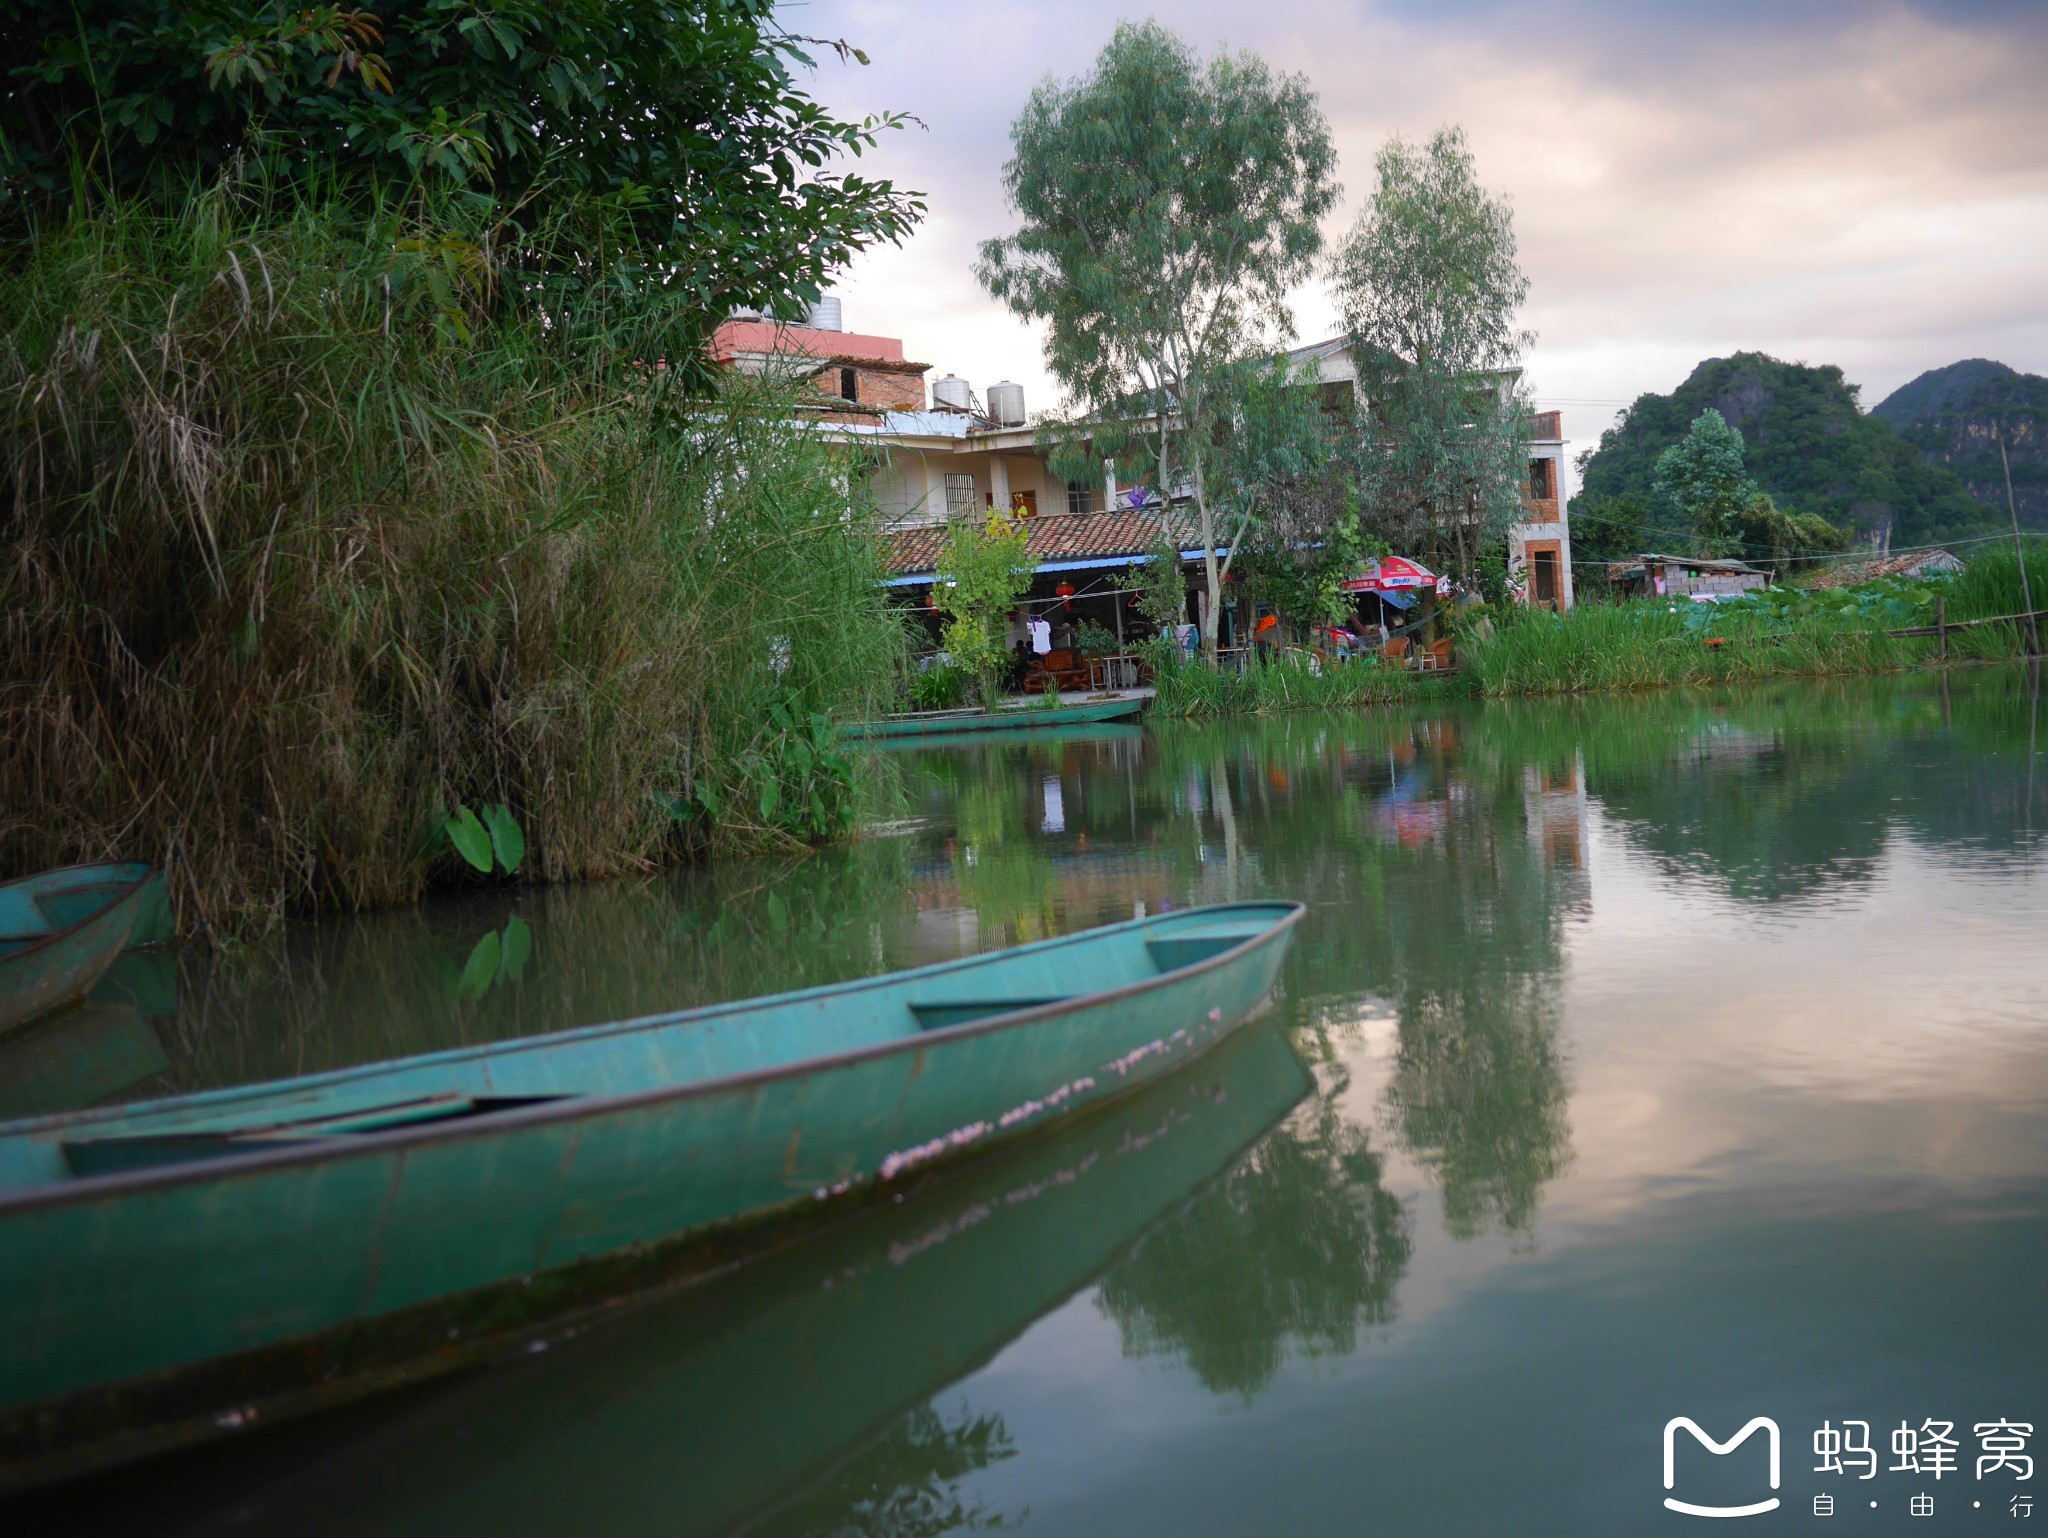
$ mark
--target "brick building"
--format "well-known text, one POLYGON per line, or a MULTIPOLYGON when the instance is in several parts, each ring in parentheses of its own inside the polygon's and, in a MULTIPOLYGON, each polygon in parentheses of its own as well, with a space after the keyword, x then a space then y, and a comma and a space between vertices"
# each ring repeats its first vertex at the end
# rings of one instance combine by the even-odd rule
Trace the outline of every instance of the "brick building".
MULTIPOLYGON (((947 521, 989 507, 1022 507, 1031 519, 1028 547, 1038 566, 1031 597, 1120 629, 1107 597, 1123 571, 1167 536, 1181 550, 1192 575, 1201 558, 1187 520, 1138 474, 1122 481, 1112 465, 1099 482, 1069 483, 1053 475, 1029 423, 1021 387, 1005 382, 989 387, 985 406, 966 380, 950 375, 926 384, 931 365, 907 360, 901 340, 841 330, 839 302, 827 298, 802 327, 742 316, 718 327, 711 344, 714 359, 735 369, 807 379, 820 395, 821 418, 842 442, 871 446, 868 490, 887 523, 889 584, 909 598, 930 584, 947 521)), ((1573 599, 1558 412, 1536 416, 1525 500, 1529 517, 1510 532, 1510 573, 1521 580, 1528 601, 1567 607, 1573 599)), ((1335 410, 1346 407, 1357 389, 1345 339, 1340 337, 1294 351, 1293 360, 1315 359, 1318 387, 1335 410)), ((1227 612, 1222 626, 1226 636, 1236 627, 1227 612)))
POLYGON ((922 411, 926 405, 924 376, 931 365, 906 360, 901 340, 840 331, 836 300, 829 309, 822 305, 813 310, 809 325, 795 326, 757 318, 735 318, 718 327, 710 343, 714 361, 748 373, 808 377, 829 404, 868 408, 869 412, 922 411))

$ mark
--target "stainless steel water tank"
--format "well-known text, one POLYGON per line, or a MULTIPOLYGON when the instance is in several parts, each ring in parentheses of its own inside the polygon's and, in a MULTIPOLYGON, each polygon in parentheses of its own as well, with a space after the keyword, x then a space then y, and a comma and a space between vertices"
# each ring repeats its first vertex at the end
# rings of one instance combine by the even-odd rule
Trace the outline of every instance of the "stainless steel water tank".
POLYGON ((811 329, 837 332, 843 330, 842 302, 837 296, 826 295, 820 299, 810 308, 808 324, 811 329))
POLYGON ((968 380, 949 374, 932 384, 932 399, 935 407, 966 411, 972 408, 971 389, 968 380))
POLYGON ((987 396, 988 409, 991 420, 1002 426, 1022 426, 1026 420, 1024 391, 1022 385, 1009 381, 1002 381, 990 387, 987 396))

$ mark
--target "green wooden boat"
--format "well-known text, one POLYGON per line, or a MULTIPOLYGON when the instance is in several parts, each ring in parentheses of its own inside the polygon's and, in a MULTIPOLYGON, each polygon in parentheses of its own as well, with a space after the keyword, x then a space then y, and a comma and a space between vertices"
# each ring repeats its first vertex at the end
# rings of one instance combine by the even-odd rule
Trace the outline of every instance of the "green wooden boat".
POLYGON ((1073 704, 1007 706, 991 710, 978 708, 897 714, 866 722, 848 723, 841 728, 842 736, 875 738, 945 736, 961 733, 1031 729, 1120 720, 1140 714, 1148 696, 1123 696, 1107 700, 1086 699, 1073 704))
POLYGON ((65 867, 0 885, 0 1035, 85 994, 130 944, 153 939, 167 909, 162 875, 145 864, 103 863, 65 867))
POLYGON ((656 1276, 705 1268, 812 1225, 836 1209, 898 1194, 928 1173, 1137 1088, 1205 1049, 1252 1011, 1271 987, 1301 907, 1250 902, 1177 912, 870 980, 280 1082, 0 1125, 0 1306, 11 1340, 0 1360, 0 1484, 27 1482, 211 1434, 261 1404, 267 1418, 334 1397, 339 1383, 373 1385, 447 1365, 451 1348, 617 1295, 656 1276))
MULTIPOLYGON (((302 1424, 263 1445, 201 1449, 151 1470, 126 1467, 62 1492, 45 1525, 83 1532, 122 1511, 147 1510, 165 1531, 214 1532, 260 1511, 264 1531, 307 1534, 337 1527, 388 1535, 719 1534, 760 1531, 768 1515, 871 1451, 905 1413, 988 1361, 1036 1321, 1074 1295, 1218 1178, 1313 1088, 1313 1081, 1276 1022, 1252 1021, 1182 1070, 901 1204, 882 1203, 849 1222, 697 1285, 644 1296, 593 1326, 509 1340, 493 1369, 361 1414, 302 1424)), ((952 1443, 938 1441, 929 1456, 945 1462, 952 1443)), ((916 1481, 917 1459, 895 1471, 916 1481)))

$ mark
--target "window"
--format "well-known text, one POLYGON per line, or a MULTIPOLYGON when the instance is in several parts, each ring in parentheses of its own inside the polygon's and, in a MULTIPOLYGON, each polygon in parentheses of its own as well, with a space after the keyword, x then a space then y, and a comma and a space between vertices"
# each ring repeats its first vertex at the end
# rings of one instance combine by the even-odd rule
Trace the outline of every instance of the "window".
POLYGON ((841 367, 839 371, 839 393, 842 399, 849 401, 858 401, 857 372, 853 367, 841 367))
POLYGON ((958 516, 973 510, 976 503, 976 493, 972 474, 948 472, 944 475, 947 516, 958 516))
POLYGON ((1087 482, 1068 482, 1067 487, 1067 511, 1071 514, 1086 514, 1093 511, 1093 487, 1087 482))
POLYGON ((1529 461, 1529 485, 1531 498, 1546 500, 1556 497, 1553 461, 1548 458, 1540 458, 1529 461))
POLYGON ((1532 553, 1533 580, 1532 585, 1533 602, 1555 609, 1557 600, 1557 553, 1553 550, 1537 550, 1532 553))

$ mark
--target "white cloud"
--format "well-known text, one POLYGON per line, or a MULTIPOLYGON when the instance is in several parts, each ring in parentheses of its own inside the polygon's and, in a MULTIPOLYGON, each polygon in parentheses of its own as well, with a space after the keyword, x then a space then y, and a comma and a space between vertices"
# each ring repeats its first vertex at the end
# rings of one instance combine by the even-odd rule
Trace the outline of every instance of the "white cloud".
MULTIPOLYGON (((1538 395, 1565 402, 1568 432, 1586 442, 1638 391, 1671 389, 1701 358, 1744 348, 1843 366, 1870 404, 1922 370, 1974 355, 2048 372, 2048 317, 2039 299, 2048 235, 2048 93, 2039 89, 2048 41, 2038 8, 1989 4, 1739 4, 1688 9, 1593 0, 1545 9, 1494 3, 1364 4, 1295 0, 1255 7, 1191 0, 1152 12, 1201 48, 1248 48, 1312 81, 1333 124, 1347 196, 1330 234, 1347 228, 1370 187, 1373 153, 1391 132, 1421 136, 1450 121, 1467 127, 1485 182, 1513 198, 1538 344, 1530 363, 1538 395)), ((872 55, 868 70, 824 63, 816 92, 842 111, 911 110, 929 126, 890 136, 866 166, 929 193, 933 215, 905 247, 865 255, 840 283, 850 328, 904 337, 911 355, 985 385, 1005 376, 1026 383, 1035 408, 1054 403, 1035 336, 983 293, 971 275, 976 242, 1013 227, 999 185, 1009 123, 1038 79, 1084 73, 1116 23, 1114 13, 1074 2, 946 11, 879 0, 787 11, 797 30, 848 36, 872 55)), ((1297 322, 1305 338, 1329 333, 1335 311, 1316 284, 1297 295, 1297 322)))

